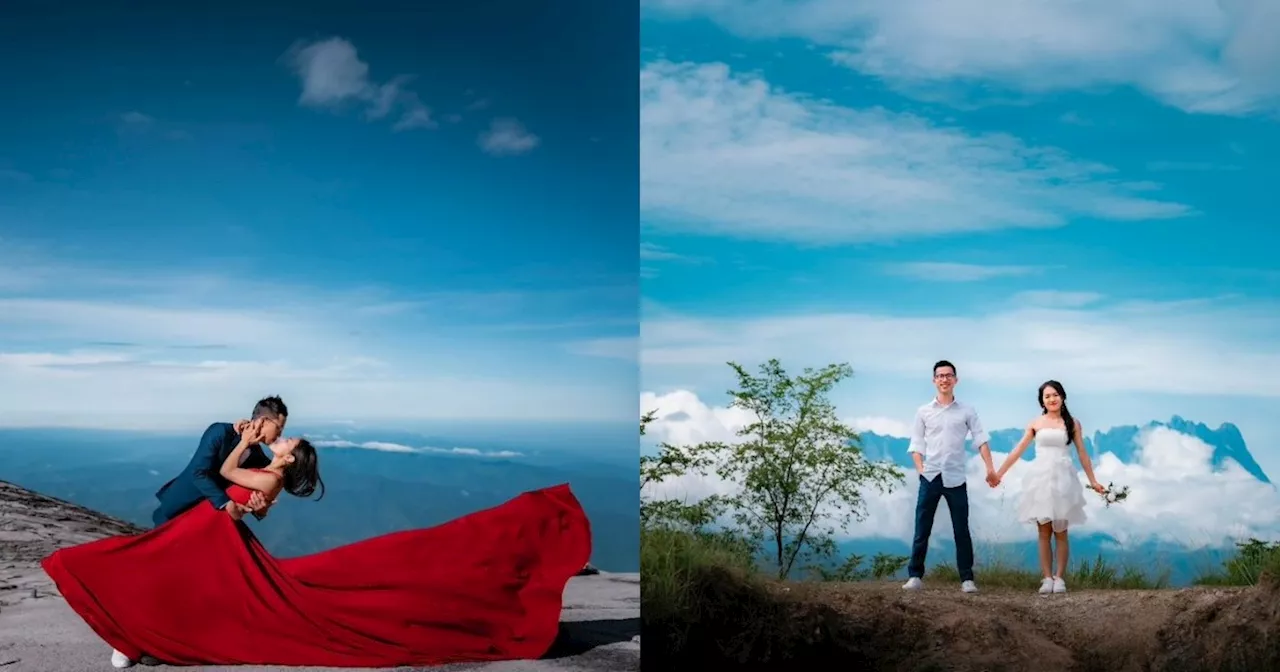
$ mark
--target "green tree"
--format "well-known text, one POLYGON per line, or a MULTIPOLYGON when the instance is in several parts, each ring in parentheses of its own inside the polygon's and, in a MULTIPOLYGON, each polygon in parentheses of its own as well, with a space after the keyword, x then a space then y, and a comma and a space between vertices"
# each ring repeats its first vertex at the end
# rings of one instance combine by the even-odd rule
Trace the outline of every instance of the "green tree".
POLYGON ((753 419, 737 433, 743 440, 735 444, 707 443, 688 449, 687 462, 680 465, 687 470, 711 465, 723 480, 741 485, 739 493, 721 501, 732 513, 741 535, 769 545, 780 579, 786 578, 801 559, 828 560, 836 554, 835 534, 866 515, 863 488, 874 487, 885 493, 904 481, 902 472, 893 464, 868 461, 860 446, 856 430, 839 420, 828 396, 834 387, 853 373, 849 364, 836 364, 817 369, 806 369, 799 375, 791 377, 775 358, 760 366, 758 376, 735 363, 729 363, 737 377, 737 390, 731 390, 732 406, 747 411, 753 419))
MULTIPOLYGON (((677 478, 689 472, 705 472, 711 464, 716 449, 709 444, 691 447, 674 445, 664 442, 657 445, 657 455, 644 455, 640 456, 641 524, 645 528, 661 527, 672 528, 694 533, 705 533, 707 528, 724 512, 726 504, 723 498, 713 495, 692 503, 675 499, 658 499, 646 498, 643 493, 646 486, 658 483, 670 478, 677 478)), ((640 435, 644 437, 648 425, 656 419, 656 411, 649 411, 640 417, 640 435)))

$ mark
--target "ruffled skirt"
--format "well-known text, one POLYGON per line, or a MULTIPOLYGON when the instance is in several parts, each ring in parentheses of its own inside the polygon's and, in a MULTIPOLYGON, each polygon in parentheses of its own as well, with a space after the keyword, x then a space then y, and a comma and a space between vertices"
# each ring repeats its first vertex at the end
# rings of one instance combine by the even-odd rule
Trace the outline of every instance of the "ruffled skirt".
POLYGON ((1023 480, 1021 498, 1017 507, 1018 519, 1039 525, 1051 523, 1055 532, 1065 531, 1070 526, 1086 522, 1084 487, 1069 456, 1049 454, 1037 457, 1029 463, 1023 480))

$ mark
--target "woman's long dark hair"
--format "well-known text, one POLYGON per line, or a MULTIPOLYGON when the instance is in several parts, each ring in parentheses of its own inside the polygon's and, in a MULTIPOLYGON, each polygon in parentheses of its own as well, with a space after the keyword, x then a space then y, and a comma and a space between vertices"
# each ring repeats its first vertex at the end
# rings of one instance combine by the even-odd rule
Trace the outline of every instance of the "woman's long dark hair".
POLYGON ((1038 402, 1043 412, 1047 413, 1047 409, 1044 404, 1043 397, 1044 390, 1048 387, 1052 387, 1060 396, 1062 401, 1061 406, 1060 413, 1064 422, 1067 438, 1067 444, 1069 445, 1074 442, 1075 422, 1067 406, 1067 395, 1062 384, 1054 380, 1049 380, 1042 384, 1038 390, 1038 402))
POLYGON ((319 487, 320 495, 317 500, 323 497, 325 487, 318 470, 318 455, 314 446, 305 439, 300 439, 292 453, 293 461, 283 471, 284 480, 283 485, 284 489, 291 494, 301 497, 310 497, 319 487))

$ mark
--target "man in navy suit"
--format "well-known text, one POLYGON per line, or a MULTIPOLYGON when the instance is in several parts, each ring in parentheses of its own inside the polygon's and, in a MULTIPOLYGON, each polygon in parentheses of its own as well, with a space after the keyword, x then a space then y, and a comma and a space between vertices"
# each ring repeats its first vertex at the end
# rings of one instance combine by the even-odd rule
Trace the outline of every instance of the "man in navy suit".
MULTIPOLYGON (((250 421, 262 419, 263 441, 269 444, 279 438, 287 421, 287 408, 279 396, 261 399, 255 406, 250 420, 234 423, 213 423, 205 432, 198 447, 188 464, 179 475, 160 488, 155 494, 160 504, 151 517, 157 527, 171 520, 207 499, 217 508, 225 511, 236 521, 249 511, 261 521, 272 503, 264 500, 261 493, 253 493, 246 507, 231 501, 225 490, 231 485, 220 473, 221 467, 229 454, 236 448, 250 421)), ((239 465, 248 468, 265 468, 271 461, 264 452, 260 444, 254 444, 246 450, 239 465)), ((112 650, 111 665, 118 669, 130 667, 135 663, 119 650, 112 650)), ((158 664, 144 656, 143 662, 158 664)))
MULTIPOLYGON (((152 517, 154 524, 159 526, 185 512, 207 498, 215 508, 224 510, 238 521, 247 512, 251 512, 259 519, 264 518, 271 503, 265 501, 260 493, 254 493, 246 507, 231 501, 225 491, 231 484, 220 475, 220 468, 227 457, 238 444, 247 423, 213 423, 205 432, 198 447, 188 464, 180 474, 160 488, 156 494, 159 504, 152 517)), ((251 420, 263 419, 264 442, 271 443, 282 435, 287 419, 287 408, 279 396, 261 399, 253 409, 251 420)), ((240 466, 247 468, 265 468, 271 462, 258 443, 245 450, 240 466)))

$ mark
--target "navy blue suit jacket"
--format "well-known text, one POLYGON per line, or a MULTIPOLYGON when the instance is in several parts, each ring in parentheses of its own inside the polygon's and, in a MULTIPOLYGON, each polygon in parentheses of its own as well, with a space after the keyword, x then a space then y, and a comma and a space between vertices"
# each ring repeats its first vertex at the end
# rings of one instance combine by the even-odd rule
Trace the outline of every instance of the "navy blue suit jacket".
MULTIPOLYGON (((227 457, 239 443, 240 437, 231 423, 213 423, 205 432, 191 460, 180 474, 160 488, 156 493, 159 504, 152 517, 154 524, 158 526, 180 515, 199 503, 201 499, 208 499, 217 509, 225 506, 230 499, 225 491, 231 484, 220 475, 220 469, 227 457)), ((241 466, 247 468, 265 468, 270 462, 260 447, 256 444, 248 448, 249 455, 241 466)))

